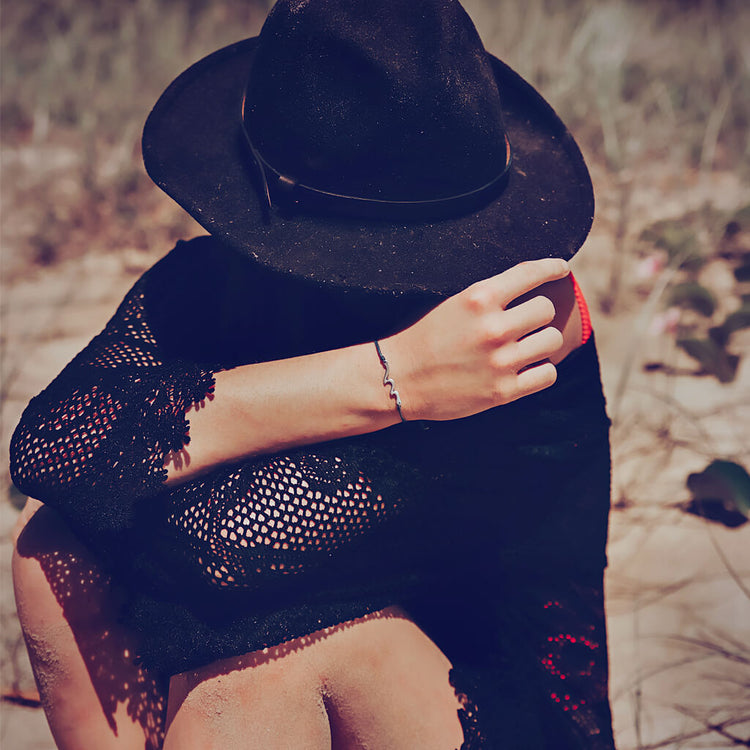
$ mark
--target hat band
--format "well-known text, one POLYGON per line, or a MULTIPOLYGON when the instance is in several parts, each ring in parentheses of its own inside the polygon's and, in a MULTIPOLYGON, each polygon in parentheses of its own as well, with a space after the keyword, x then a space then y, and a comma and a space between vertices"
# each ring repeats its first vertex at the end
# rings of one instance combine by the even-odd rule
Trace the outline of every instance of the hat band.
POLYGON ((257 178, 264 221, 269 224, 273 205, 288 212, 310 209, 315 212, 371 219, 398 220, 425 220, 447 218, 471 213, 500 193, 506 187, 512 162, 512 151, 510 141, 505 133, 506 161, 501 172, 487 183, 473 190, 447 197, 423 200, 392 200, 339 194, 305 185, 282 173, 267 162, 255 146, 246 125, 245 110, 246 96, 242 98, 241 128, 245 142, 253 161, 254 170, 257 178))

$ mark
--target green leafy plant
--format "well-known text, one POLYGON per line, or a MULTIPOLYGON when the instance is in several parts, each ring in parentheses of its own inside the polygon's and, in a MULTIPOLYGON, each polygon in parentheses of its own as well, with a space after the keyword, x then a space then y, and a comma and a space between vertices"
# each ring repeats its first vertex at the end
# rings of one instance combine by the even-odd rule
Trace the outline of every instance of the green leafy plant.
POLYGON ((735 378, 740 359, 739 355, 731 354, 721 345, 710 338, 685 337, 677 339, 676 343, 685 352, 699 363, 702 371, 717 378, 722 383, 732 382, 735 378))
MULTIPOLYGON (((745 249, 750 242, 750 205, 729 216, 710 211, 687 215, 677 222, 672 220, 655 222, 643 231, 640 239, 655 252, 662 252, 665 257, 661 264, 652 264, 653 270, 659 271, 659 265, 667 267, 674 273, 674 279, 667 287, 663 296, 665 309, 680 312, 671 318, 671 324, 662 326, 674 333, 676 346, 696 362, 698 369, 695 373, 709 375, 726 384, 735 379, 741 359, 741 355, 731 349, 733 337, 737 332, 750 327, 750 295, 743 289, 750 281, 750 253, 745 249), (725 289, 714 291, 703 277, 706 268, 718 262, 731 268, 735 283, 729 295, 725 289), (708 236, 718 238, 701 243, 697 224, 709 224, 708 236)), ((650 371, 662 369, 657 362, 646 365, 650 371)))
POLYGON ((668 263, 671 266, 677 265, 687 271, 698 271, 703 265, 706 259, 701 247, 696 233, 688 221, 673 219, 656 221, 641 232, 641 240, 651 244, 667 253, 668 263))
POLYGON ((743 466, 733 461, 713 460, 703 471, 690 474, 687 479, 687 486, 693 498, 682 507, 685 511, 720 523, 731 528, 745 524, 750 519, 750 476, 743 466))

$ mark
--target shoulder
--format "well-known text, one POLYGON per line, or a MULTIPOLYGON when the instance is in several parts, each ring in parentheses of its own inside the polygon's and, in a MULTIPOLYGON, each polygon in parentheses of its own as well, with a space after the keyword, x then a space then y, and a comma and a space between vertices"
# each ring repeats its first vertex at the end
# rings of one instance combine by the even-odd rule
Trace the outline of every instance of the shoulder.
POLYGON ((142 276, 137 285, 143 313, 150 329, 162 347, 175 356, 187 356, 213 359, 215 353, 204 349, 209 344, 216 341, 216 330, 227 295, 227 289, 238 263, 245 266, 248 262, 210 236, 202 236, 186 241, 179 241, 173 249, 142 276))
POLYGON ((201 236, 187 241, 181 241, 164 257, 141 276, 117 310, 105 333, 153 341, 163 356, 219 366, 234 366, 236 356, 246 357, 247 338, 254 330, 258 309, 264 310, 265 277, 257 265, 211 236, 201 236))
POLYGON ((221 243, 209 235, 186 240, 180 240, 171 251, 146 272, 140 280, 149 294, 165 293, 173 296, 189 291, 209 293, 222 284, 231 263, 230 251, 221 243))

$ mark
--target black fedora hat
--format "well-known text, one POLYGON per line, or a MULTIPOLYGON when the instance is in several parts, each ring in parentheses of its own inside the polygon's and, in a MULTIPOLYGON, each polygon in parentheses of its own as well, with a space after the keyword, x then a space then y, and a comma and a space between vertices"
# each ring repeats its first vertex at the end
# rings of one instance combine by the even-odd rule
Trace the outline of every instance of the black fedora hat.
POLYGON ((570 133, 544 99, 509 67, 486 52, 470 19, 455 0, 278 0, 259 36, 224 48, 193 65, 169 86, 148 117, 143 136, 144 161, 151 178, 212 234, 270 269, 332 287, 398 292, 416 291, 448 295, 524 260, 556 256, 570 259, 586 238, 593 218, 593 191, 585 163, 570 133))

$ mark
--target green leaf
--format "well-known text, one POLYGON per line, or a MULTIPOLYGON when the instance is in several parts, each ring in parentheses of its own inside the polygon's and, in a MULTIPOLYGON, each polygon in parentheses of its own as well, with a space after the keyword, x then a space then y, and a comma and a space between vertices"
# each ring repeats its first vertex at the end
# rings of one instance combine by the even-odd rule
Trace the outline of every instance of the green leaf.
POLYGON ((683 338, 676 341, 677 345, 685 351, 688 355, 697 360, 706 372, 716 377, 720 382, 725 383, 733 381, 736 375, 740 357, 729 353, 713 339, 683 338))
POLYGON ((746 328, 750 328, 750 303, 745 302, 739 309, 729 314, 722 325, 730 334, 746 328))
POLYGON ((640 236, 642 240, 649 242, 659 248, 666 250, 670 263, 674 263, 679 258, 679 267, 689 270, 698 270, 705 262, 696 233, 688 226, 684 220, 663 220, 652 224, 643 231, 640 236))
POLYGON ((729 341, 732 334, 743 329, 750 328, 750 300, 743 300, 741 307, 737 310, 729 314, 720 325, 710 328, 708 333, 711 339, 721 346, 725 346, 729 341))
POLYGON ((730 333, 723 325, 716 326, 709 328, 708 333, 709 338, 721 347, 725 347, 729 343, 730 333))
POLYGON ((705 517, 731 527, 736 527, 746 522, 750 517, 750 476, 743 466, 733 461, 713 460, 702 472, 690 474, 687 479, 687 486, 692 495, 692 500, 683 508, 688 512, 705 517))
POLYGON ((707 317, 712 315, 716 306, 716 302, 712 292, 705 287, 698 283, 690 281, 678 284, 670 288, 668 300, 668 306, 673 307, 679 307, 692 309, 707 317))

